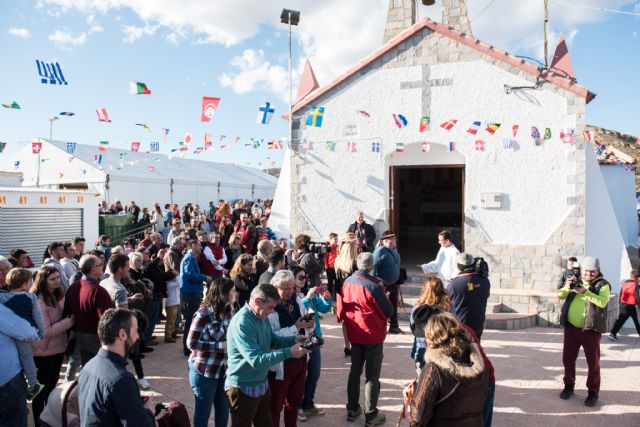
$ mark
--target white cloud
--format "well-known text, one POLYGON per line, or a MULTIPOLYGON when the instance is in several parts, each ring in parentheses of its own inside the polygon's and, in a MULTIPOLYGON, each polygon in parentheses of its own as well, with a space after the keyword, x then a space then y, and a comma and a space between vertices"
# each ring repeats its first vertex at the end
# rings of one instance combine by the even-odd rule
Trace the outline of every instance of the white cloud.
POLYGON ((258 90, 275 94, 280 98, 288 102, 288 71, 283 67, 271 64, 265 57, 264 51, 260 50, 246 49, 241 55, 232 58, 231 65, 237 68, 237 73, 223 73, 219 80, 221 87, 230 87, 236 94, 242 94, 258 90))
POLYGON ((96 15, 90 14, 87 17, 87 23, 90 27, 89 32, 89 34, 99 32, 103 32, 103 29, 101 25, 96 21, 95 16, 96 15))
POLYGON ((140 27, 125 25, 123 28, 123 32, 125 35, 123 39, 124 43, 132 43, 138 40, 145 35, 149 36, 153 36, 159 27, 158 25, 147 25, 140 27))
POLYGON ((24 28, 11 28, 8 30, 8 34, 9 34, 16 37, 24 39, 27 39, 31 37, 31 35, 28 29, 24 28))
POLYGON ((54 43, 58 47, 63 50, 67 51, 71 51, 75 47, 83 45, 88 41, 88 37, 86 33, 82 32, 76 35, 72 34, 70 31, 58 29, 47 38, 54 43))
MULTIPOLYGON (((291 7, 289 0, 258 1, 254 0, 217 0, 213 8, 210 0, 194 0, 179 2, 172 0, 38 0, 38 6, 54 13, 77 11, 87 14, 105 14, 111 11, 131 10, 147 25, 157 25, 170 30, 165 38, 168 43, 177 44, 183 41, 220 44, 228 47, 242 43, 259 33, 274 42, 272 48, 285 53, 287 48, 286 27, 279 22, 280 7, 291 7)), ((325 84, 372 52, 381 45, 388 4, 388 0, 326 0, 322 2, 315 0, 297 0, 294 7, 301 11, 300 25, 294 28, 293 35, 299 43, 294 44, 294 58, 310 58, 320 84, 325 84)), ((487 1, 467 1, 474 36, 512 53, 542 58, 542 41, 543 1, 494 0, 486 10, 487 1)), ((549 51, 552 55, 559 32, 564 33, 570 44, 579 32, 580 25, 604 21, 614 16, 609 13, 551 1, 549 51)), ((581 0, 580 4, 617 9, 633 4, 637 9, 638 3, 634 0, 581 0)), ((434 6, 418 8, 420 17, 427 15, 440 22, 440 1, 434 6)), ((237 76, 249 74, 238 69, 235 73, 225 74, 225 80, 230 86, 246 87, 246 84, 231 84, 237 76)), ((270 63, 264 60, 271 68, 285 62, 279 57, 270 63)), ((261 85, 254 85, 255 90, 261 90, 261 85)))

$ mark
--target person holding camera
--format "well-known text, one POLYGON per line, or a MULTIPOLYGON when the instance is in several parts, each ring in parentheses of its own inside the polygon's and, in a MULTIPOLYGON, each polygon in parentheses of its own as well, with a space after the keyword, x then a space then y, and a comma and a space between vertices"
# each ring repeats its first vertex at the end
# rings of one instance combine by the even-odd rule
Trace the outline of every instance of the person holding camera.
POLYGON ((487 301, 490 294, 490 285, 489 278, 476 269, 476 263, 474 258, 471 254, 461 253, 456 256, 456 264, 459 271, 458 276, 452 279, 448 288, 451 298, 451 304, 452 312, 459 318, 462 323, 467 325, 472 329, 479 339, 481 339, 484 327, 487 301))
POLYGON ((377 405, 380 389, 380 384, 379 380, 383 357, 383 345, 387 332, 386 324, 388 318, 392 315, 393 308, 384 291, 381 280, 373 276, 374 268, 374 259, 372 253, 364 252, 357 256, 356 261, 358 270, 345 280, 337 299, 337 314, 338 322, 344 322, 348 337, 351 343, 351 367, 348 379, 348 386, 347 421, 352 422, 358 418, 362 412, 359 402, 360 390, 360 377, 364 367, 366 380, 365 387, 365 423, 366 427, 382 424, 386 421, 385 415, 378 410, 377 405))
POLYGON ((295 288, 298 298, 313 316, 315 326, 313 332, 310 334, 316 337, 318 345, 313 346, 309 355, 304 391, 304 398, 301 406, 298 412, 298 421, 306 421, 307 416, 320 416, 325 414, 324 410, 316 407, 314 401, 315 393, 321 372, 321 348, 324 343, 321 330, 319 313, 328 313, 332 306, 332 301, 331 294, 327 286, 323 286, 310 288, 306 294, 301 292, 306 286, 307 275, 305 270, 298 266, 294 266, 291 270, 295 278, 295 288))
POLYGON ((580 277, 580 267, 577 261, 577 258, 572 256, 567 259, 566 269, 562 273, 558 282, 558 290, 564 287, 567 280, 575 276, 580 277))
POLYGON ((568 400, 574 392, 575 382, 576 362, 580 347, 584 349, 588 367, 587 381, 588 395, 584 402, 585 406, 592 407, 597 403, 600 386, 600 342, 602 333, 607 332, 607 308, 611 290, 611 286, 604 278, 600 270, 599 258, 588 256, 582 260, 581 271, 582 279, 575 276, 567 280, 565 286, 558 291, 557 295, 559 299, 565 300, 561 312, 560 323, 564 328, 563 359, 564 371, 564 388, 560 394, 560 399, 568 400))
MULTIPOLYGON (((274 426, 280 426, 281 413, 284 406, 284 427, 296 427, 298 418, 298 409, 302 404, 304 393, 305 379, 307 367, 307 357, 297 358, 291 358, 273 365, 270 369, 269 378, 269 386, 271 390, 271 410, 274 426)), ((278 291, 281 300, 275 307, 275 311, 267 316, 275 335, 282 337, 294 337, 298 335, 309 336, 307 330, 313 330, 314 326, 313 314, 309 312, 295 292, 295 279, 293 273, 288 270, 279 270, 272 279, 271 283, 278 291)))
POLYGON ((296 250, 296 255, 294 261, 307 272, 307 283, 309 287, 316 287, 321 286, 321 281, 320 276, 324 269, 324 264, 323 260, 325 247, 321 247, 314 252, 311 249, 311 239, 309 235, 299 234, 294 240, 294 246, 296 250))
POLYGON ((382 236, 376 249, 373 254, 375 265, 375 276, 382 279, 384 288, 388 295, 393 307, 393 312, 389 319, 389 328, 388 332, 391 334, 403 334, 404 332, 399 328, 397 312, 398 298, 398 283, 400 276, 400 256, 397 249, 397 242, 395 234, 390 231, 385 231, 382 236))

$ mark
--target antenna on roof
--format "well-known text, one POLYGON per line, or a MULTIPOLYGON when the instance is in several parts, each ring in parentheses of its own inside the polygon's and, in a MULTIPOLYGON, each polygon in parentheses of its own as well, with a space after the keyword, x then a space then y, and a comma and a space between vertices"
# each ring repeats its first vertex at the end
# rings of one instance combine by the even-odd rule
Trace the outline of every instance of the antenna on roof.
POLYGON ((544 68, 548 70, 548 31, 549 11, 549 4, 548 0, 544 0, 544 68))

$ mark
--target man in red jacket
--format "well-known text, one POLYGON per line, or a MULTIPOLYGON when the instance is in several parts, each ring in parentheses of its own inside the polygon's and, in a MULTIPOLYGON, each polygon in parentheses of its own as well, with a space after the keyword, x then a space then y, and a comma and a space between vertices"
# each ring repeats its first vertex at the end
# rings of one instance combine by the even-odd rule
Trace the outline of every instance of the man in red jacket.
POLYGON ((98 335, 98 323, 103 313, 112 307, 112 300, 107 290, 99 285, 103 272, 103 262, 98 257, 91 255, 84 255, 79 262, 80 269, 83 275, 80 281, 71 285, 66 292, 63 313, 63 317, 73 314, 75 318, 74 328, 76 341, 80 354, 83 367, 97 353, 101 345, 98 335))
POLYGON ((240 214, 240 218, 237 222, 235 226, 234 230, 241 238, 240 244, 241 244, 243 250, 241 251, 245 254, 255 254, 255 246, 257 239, 257 233, 256 228, 252 222, 251 224, 250 218, 248 213, 244 212, 240 214))
POLYGON ((386 337, 387 329, 387 321, 393 310, 391 303, 384 291, 381 281, 373 276, 374 264, 373 254, 364 251, 356 259, 358 271, 344 281, 341 294, 337 296, 337 316, 339 322, 344 322, 349 339, 352 345, 351 352, 351 368, 348 380, 348 386, 347 421, 352 422, 362 413, 359 403, 361 373, 366 361, 365 378, 365 413, 366 427, 378 425, 385 422, 385 415, 377 410, 377 405, 380 389, 379 379, 383 357, 383 343, 386 337))

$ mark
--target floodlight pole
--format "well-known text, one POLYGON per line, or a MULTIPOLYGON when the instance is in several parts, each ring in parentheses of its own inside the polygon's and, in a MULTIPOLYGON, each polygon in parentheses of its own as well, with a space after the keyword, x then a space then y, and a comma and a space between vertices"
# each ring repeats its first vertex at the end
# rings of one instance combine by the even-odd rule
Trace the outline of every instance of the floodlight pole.
POLYGON ((548 0, 544 0, 544 63, 545 69, 548 69, 548 32, 549 12, 549 4, 548 0))

